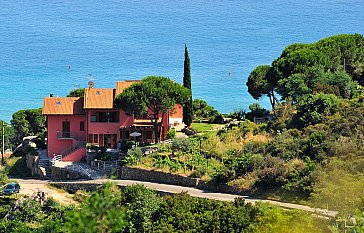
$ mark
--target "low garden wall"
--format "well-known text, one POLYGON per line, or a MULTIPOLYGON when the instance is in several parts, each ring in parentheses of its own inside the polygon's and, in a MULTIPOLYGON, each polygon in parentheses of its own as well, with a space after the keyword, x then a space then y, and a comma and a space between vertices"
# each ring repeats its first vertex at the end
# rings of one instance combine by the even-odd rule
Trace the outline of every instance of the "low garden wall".
POLYGON ((208 190, 214 192, 222 193, 235 194, 239 195, 244 194, 243 191, 238 189, 234 187, 223 184, 216 184, 203 181, 200 181, 196 187, 198 189, 204 190, 208 190))
POLYGON ((92 183, 87 183, 69 182, 51 182, 50 185, 59 189, 61 189, 65 190, 70 193, 75 193, 79 190, 83 190, 89 192, 94 191, 98 190, 96 189, 102 184, 92 183))
MULTIPOLYGON (((75 193, 79 190, 83 190, 89 192, 95 191, 103 184, 101 183, 96 182, 94 183, 81 183, 76 181, 73 181, 69 182, 53 182, 49 183, 50 185, 59 189, 62 189, 70 193, 75 193)), ((160 191, 157 190, 156 193, 161 196, 168 195, 174 195, 174 193, 171 193, 160 191)), ((127 187, 126 186, 122 185, 116 185, 122 190, 123 190, 127 187)))
POLYGON ((176 174, 167 173, 159 171, 147 170, 141 168, 123 167, 120 169, 119 178, 121 179, 130 180, 134 180, 167 184, 188 187, 190 187, 217 192, 233 194, 242 194, 242 191, 233 187, 227 185, 221 184, 216 184, 209 182, 199 180, 201 179, 188 177, 176 174))
MULTIPOLYGON (((203 190, 208 190, 214 192, 234 194, 242 194, 244 193, 240 190, 230 186, 222 184, 215 184, 210 182, 206 182, 201 180, 197 178, 193 178, 180 175, 176 174, 167 173, 159 171, 146 170, 141 168, 121 167, 118 176, 119 179, 130 180, 134 180, 166 184, 195 188, 203 190)), ((64 189, 70 192, 75 192, 80 189, 88 191, 95 191, 100 184, 96 183, 79 183, 75 180, 74 182, 52 183, 52 185, 58 188, 64 189)), ((89 178, 80 176, 77 172, 69 171, 62 168, 52 167, 52 180, 73 180, 84 179, 89 178)), ((162 195, 166 193, 160 192, 158 193, 162 195)), ((123 188, 122 186, 119 187, 123 188)))
POLYGON ((134 180, 159 183, 168 184, 169 184, 188 187, 197 187, 198 183, 199 180, 195 178, 192 178, 175 174, 166 173, 158 171, 152 171, 139 168, 123 167, 120 169, 119 178, 121 179, 130 180, 134 180))
POLYGON ((51 166, 51 179, 56 180, 76 180, 88 179, 90 178, 85 175, 83 175, 78 172, 66 169, 61 167, 51 166))

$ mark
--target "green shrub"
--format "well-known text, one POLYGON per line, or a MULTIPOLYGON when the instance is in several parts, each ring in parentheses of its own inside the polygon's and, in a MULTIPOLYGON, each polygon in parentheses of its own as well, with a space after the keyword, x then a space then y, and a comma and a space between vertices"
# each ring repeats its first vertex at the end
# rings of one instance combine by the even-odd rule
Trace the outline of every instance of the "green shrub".
POLYGON ((208 120, 209 123, 212 124, 223 124, 224 122, 224 118, 223 118, 222 114, 215 114, 217 115, 210 116, 208 120))
POLYGON ((139 164, 141 159, 143 156, 142 150, 138 147, 134 147, 134 148, 129 149, 127 155, 124 159, 123 162, 128 165, 134 165, 139 164))
POLYGON ((191 139, 187 138, 177 138, 173 140, 171 147, 174 152, 179 151, 188 152, 192 149, 193 143, 192 145, 191 139))
POLYGON ((364 199, 363 195, 364 191, 364 160, 354 157, 352 158, 339 159, 337 158, 333 159, 327 164, 315 170, 313 177, 314 178, 313 191, 311 197, 312 202, 317 206, 324 208, 328 208, 331 210, 338 210, 344 213, 354 214, 356 210, 362 210, 364 207, 364 199))
POLYGON ((156 193, 154 190, 147 189, 147 188, 141 185, 133 185, 125 188, 122 195, 123 199, 122 202, 127 208, 127 215, 130 226, 129 232, 144 232, 150 230, 152 227, 154 214, 158 211, 162 200, 156 193))
POLYGON ((213 176, 212 178, 213 182, 217 183, 218 184, 222 184, 226 183, 236 177, 236 171, 234 170, 229 169, 229 168, 224 166, 224 167, 219 168, 213 176))
POLYGON ((269 114, 269 111, 268 111, 260 106, 260 104, 256 103, 252 103, 254 104, 249 105, 249 108, 250 112, 246 113, 245 117, 251 121, 254 121, 254 118, 258 118, 263 117, 269 114))
POLYGON ((95 159, 103 161, 111 161, 112 157, 112 154, 110 153, 106 153, 98 152, 95 157, 95 159))
POLYGON ((168 130, 167 134, 167 138, 170 139, 174 139, 176 136, 176 130, 173 128, 172 128, 168 130))
POLYGON ((292 122, 295 126, 299 127, 303 127, 314 124, 321 123, 325 116, 329 116, 335 114, 339 109, 339 99, 335 95, 331 94, 322 94, 310 95, 312 94, 304 96, 298 103, 297 106, 297 113, 294 117, 292 122))
POLYGON ((246 113, 244 109, 238 108, 237 110, 236 108, 233 112, 229 113, 228 117, 231 118, 235 119, 241 121, 239 120, 244 120, 245 118, 246 113))
POLYGON ((135 142, 133 141, 128 141, 122 140, 121 143, 121 152, 125 153, 129 151, 128 150, 132 148, 135 144, 135 142))
POLYGON ((206 173, 207 172, 205 168, 201 167, 203 168, 199 168, 193 172, 190 176, 190 177, 195 178, 199 178, 203 177, 206 173))

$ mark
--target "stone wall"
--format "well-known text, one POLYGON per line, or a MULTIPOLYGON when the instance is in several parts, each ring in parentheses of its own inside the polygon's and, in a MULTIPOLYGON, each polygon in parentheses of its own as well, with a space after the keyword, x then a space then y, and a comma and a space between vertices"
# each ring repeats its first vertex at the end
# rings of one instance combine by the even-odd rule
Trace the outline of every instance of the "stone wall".
POLYGON ((51 166, 51 172, 52 176, 51 179, 56 180, 80 180, 89 179, 89 177, 85 175, 83 175, 75 171, 69 170, 61 167, 51 166))
MULTIPOLYGON (((89 192, 95 191, 103 184, 99 183, 80 183, 76 181, 74 182, 53 182, 49 183, 50 185, 59 189, 62 189, 70 193, 75 193, 79 190, 83 190, 89 192)), ((165 192, 156 190, 156 193, 161 196, 168 195, 174 195, 174 193, 165 192)), ((127 186, 120 185, 116 185, 122 190, 124 190, 127 186)))
POLYGON ((84 190, 88 192, 95 191, 101 185, 96 183, 92 183, 86 184, 87 183, 69 182, 64 182, 60 183, 56 182, 51 182, 50 185, 59 189, 61 189, 65 190, 70 193, 75 193, 79 190, 84 190))
POLYGON ((198 179, 179 175, 176 174, 166 173, 158 171, 151 171, 139 168, 123 167, 120 169, 119 178, 121 179, 130 180, 134 180, 152 182, 158 183, 169 184, 188 187, 197 187, 198 183, 198 179))
POLYGON ((239 194, 244 194, 243 191, 231 186, 229 186, 225 184, 215 184, 211 182, 199 181, 198 185, 195 187, 202 190, 208 190, 214 192, 223 193, 234 194, 241 195, 239 194))
MULTIPOLYGON (((202 181, 197 178, 193 178, 170 173, 166 173, 158 171, 151 171, 139 168, 122 167, 120 171, 119 178, 127 180, 134 180, 167 184, 189 187, 197 188, 203 190, 208 190, 214 192, 234 194, 243 194, 242 190, 240 190, 230 186, 222 184, 216 184, 209 182, 202 181)), ((64 182, 60 183, 54 182, 50 184, 56 187, 63 189, 69 192, 74 193, 78 190, 95 191, 100 184, 100 183, 81 183, 75 182, 64 182)), ((79 177, 79 174, 71 172, 61 168, 53 167, 52 170, 52 176, 54 175, 53 179, 68 180, 72 180, 83 179, 86 177, 79 177)), ((171 194, 158 191, 157 193, 162 195, 171 194)), ((126 187, 118 185, 122 189, 126 187)))
POLYGON ((206 182, 201 180, 197 178, 193 178, 176 174, 167 173, 158 171, 147 170, 140 168, 123 167, 120 169, 119 178, 121 179, 130 180, 134 180, 167 184, 175 185, 179 186, 190 187, 217 192, 233 194, 243 194, 243 191, 233 187, 223 184, 216 184, 212 182, 206 182))

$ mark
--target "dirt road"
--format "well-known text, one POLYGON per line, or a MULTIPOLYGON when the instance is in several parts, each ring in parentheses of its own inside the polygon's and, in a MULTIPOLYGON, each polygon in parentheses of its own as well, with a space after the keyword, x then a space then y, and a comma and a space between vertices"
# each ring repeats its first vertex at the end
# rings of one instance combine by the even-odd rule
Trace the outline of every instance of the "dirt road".
POLYGON ((55 189, 48 186, 48 181, 44 180, 28 179, 11 179, 19 183, 21 188, 20 190, 20 194, 31 196, 36 192, 40 191, 45 192, 48 196, 53 198, 57 201, 63 204, 73 204, 75 203, 72 198, 71 195, 64 191, 55 189))

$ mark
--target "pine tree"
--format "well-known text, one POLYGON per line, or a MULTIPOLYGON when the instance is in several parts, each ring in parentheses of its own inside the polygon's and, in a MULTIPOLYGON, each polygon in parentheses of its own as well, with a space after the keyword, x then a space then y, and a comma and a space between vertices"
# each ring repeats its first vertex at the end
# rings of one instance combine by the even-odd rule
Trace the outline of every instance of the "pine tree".
POLYGON ((183 82, 183 86, 189 89, 190 91, 190 99, 184 104, 183 109, 183 122, 187 125, 185 126, 190 126, 192 122, 193 115, 192 108, 192 96, 191 79, 190 66, 190 62, 188 50, 186 44, 185 46, 185 50, 184 71, 183 82))

